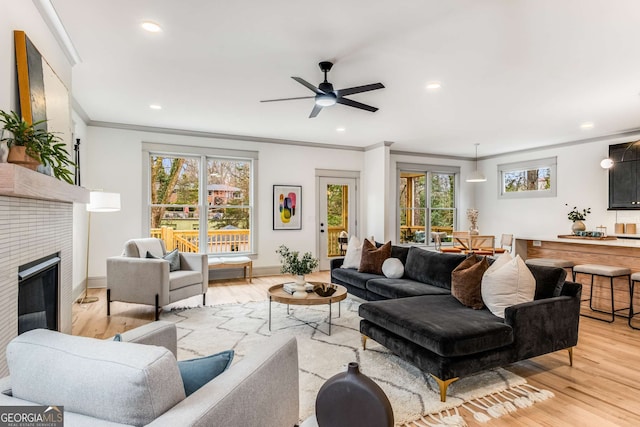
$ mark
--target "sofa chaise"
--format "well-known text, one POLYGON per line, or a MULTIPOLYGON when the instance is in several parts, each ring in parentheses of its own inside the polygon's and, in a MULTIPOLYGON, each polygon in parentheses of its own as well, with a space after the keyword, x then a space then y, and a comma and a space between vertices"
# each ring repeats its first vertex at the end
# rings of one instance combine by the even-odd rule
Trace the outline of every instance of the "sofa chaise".
POLYGON ((365 349, 367 337, 375 340, 403 359, 432 375, 440 387, 441 400, 445 402, 448 385, 460 377, 566 348, 572 364, 572 348, 577 344, 580 306, 581 284, 566 281, 565 269, 528 265, 536 283, 534 301, 514 305, 506 309, 504 319, 496 316, 486 308, 475 310, 461 304, 451 293, 451 272, 465 259, 464 255, 433 252, 416 247, 407 248, 404 276, 399 279, 391 279, 378 275, 358 272, 354 269, 341 269, 341 259, 333 259, 331 273, 332 282, 346 286, 351 293, 371 301, 361 304, 358 312, 362 318, 360 328, 365 349))
POLYGON ((299 419, 297 342, 293 337, 273 337, 218 376, 186 397, 175 357, 177 345, 175 323, 158 321, 121 334, 122 342, 79 337, 41 329, 30 331, 15 338, 8 346, 7 355, 11 376, 0 379, 0 406, 48 405, 64 405, 64 425, 68 427, 141 425, 156 426, 214 426, 237 427, 244 426, 279 427, 296 425, 299 419))

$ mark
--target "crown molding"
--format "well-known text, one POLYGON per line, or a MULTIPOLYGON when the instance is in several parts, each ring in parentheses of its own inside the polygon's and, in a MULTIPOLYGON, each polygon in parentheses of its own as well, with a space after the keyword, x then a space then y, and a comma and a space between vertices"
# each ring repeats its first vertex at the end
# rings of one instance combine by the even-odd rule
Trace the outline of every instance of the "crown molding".
POLYGON ((50 0, 33 0, 33 2, 45 22, 51 31, 54 37, 62 49, 70 63, 73 66, 82 62, 82 61, 71 39, 53 5, 50 0))

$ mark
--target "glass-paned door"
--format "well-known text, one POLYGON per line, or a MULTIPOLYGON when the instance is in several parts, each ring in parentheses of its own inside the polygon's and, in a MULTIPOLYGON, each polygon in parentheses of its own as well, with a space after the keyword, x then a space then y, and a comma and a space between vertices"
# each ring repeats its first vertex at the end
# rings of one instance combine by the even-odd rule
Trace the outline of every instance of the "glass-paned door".
POLYGON ((329 269, 329 262, 331 258, 345 255, 338 240, 341 233, 345 232, 347 236, 355 235, 356 226, 355 201, 355 178, 338 178, 320 177, 319 203, 320 211, 319 233, 320 251, 319 257, 321 270, 329 269))

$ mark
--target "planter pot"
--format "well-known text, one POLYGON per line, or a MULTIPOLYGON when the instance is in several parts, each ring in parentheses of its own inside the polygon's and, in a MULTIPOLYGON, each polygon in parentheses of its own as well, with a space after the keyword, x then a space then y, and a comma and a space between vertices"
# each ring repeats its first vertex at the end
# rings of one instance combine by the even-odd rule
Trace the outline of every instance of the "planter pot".
POLYGON ((576 234, 577 231, 585 231, 586 229, 586 227, 584 223, 580 220, 577 220, 573 222, 572 226, 572 230, 573 234, 576 234))
POLYGON ((34 158, 26 154, 26 147, 22 146, 12 146, 9 150, 7 161, 10 163, 14 163, 35 171, 40 164, 39 159, 34 158))

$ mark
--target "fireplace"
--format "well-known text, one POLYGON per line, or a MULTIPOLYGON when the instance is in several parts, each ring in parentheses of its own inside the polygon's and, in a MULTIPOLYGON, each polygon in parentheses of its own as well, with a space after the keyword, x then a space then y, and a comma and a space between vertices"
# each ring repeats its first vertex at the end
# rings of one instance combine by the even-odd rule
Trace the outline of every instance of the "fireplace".
POLYGON ((60 280, 60 255, 56 253, 23 265, 18 268, 18 335, 33 329, 42 328, 58 330, 59 284, 60 280))

